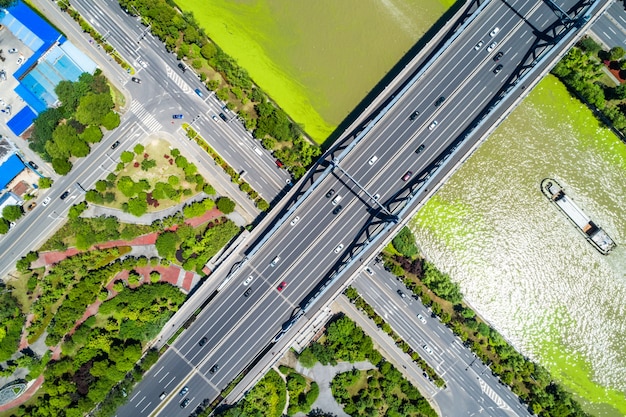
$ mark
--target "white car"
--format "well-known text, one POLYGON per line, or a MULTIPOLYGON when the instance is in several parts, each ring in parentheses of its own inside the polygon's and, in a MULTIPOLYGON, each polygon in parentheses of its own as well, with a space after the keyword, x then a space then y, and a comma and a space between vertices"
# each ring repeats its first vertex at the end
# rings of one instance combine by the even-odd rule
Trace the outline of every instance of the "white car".
POLYGON ((12 48, 8 50, 8 53, 13 54, 18 52, 19 51, 15 48, 12 48))
POLYGON ((474 48, 477 52, 483 45, 484 43, 482 40, 478 42, 474 48))
POLYGON ((434 130, 437 125, 438 125, 438 121, 434 120, 436 121, 434 121, 430 124, 428 128, 430 131, 434 130))
POLYGON ((378 201, 379 197, 380 199, 380 194, 375 194, 373 197, 374 200, 377 201, 378 201))
POLYGON ((365 270, 369 275, 374 275, 374 271, 369 267, 366 267, 365 270))
POLYGON ((48 205, 51 200, 51 198, 50 197, 46 197, 42 202, 42 206, 44 206, 44 207, 48 205))
POLYGON ((340 252, 344 247, 344 245, 343 244, 339 244, 334 250, 334 251, 336 254, 340 252))
POLYGON ((299 216, 297 216, 293 218, 290 223, 291 226, 294 226, 299 220, 300 219, 299 216))
POLYGON ((426 324, 426 319, 420 314, 418 314, 417 317, 423 324, 426 324))
POLYGON ((487 48, 487 52, 492 52, 495 48, 497 46, 497 42, 492 42, 487 48))
POLYGON ((423 345, 423 348, 427 353, 432 354, 433 354, 433 352, 431 348, 427 345, 423 345))
POLYGON ((24 61, 24 58, 21 56, 20 56, 17 61, 17 65, 21 65, 24 61))
POLYGON ((372 157, 369 161, 368 163, 370 166, 374 164, 377 160, 379 158, 376 156, 372 156, 372 157))
POLYGON ((490 33, 490 37, 494 37, 500 30, 498 27, 495 27, 490 33))
POLYGON ((243 285, 246 286, 252 282, 253 278, 253 276, 251 275, 244 281, 243 285))

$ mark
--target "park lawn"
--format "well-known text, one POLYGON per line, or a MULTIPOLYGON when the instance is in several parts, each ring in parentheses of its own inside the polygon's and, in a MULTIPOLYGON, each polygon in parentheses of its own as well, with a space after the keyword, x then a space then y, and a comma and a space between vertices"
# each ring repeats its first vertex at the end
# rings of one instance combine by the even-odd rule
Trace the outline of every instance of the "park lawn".
MULTIPOLYGON (((148 154, 148 159, 154 159, 157 165, 147 171, 141 170, 141 165, 135 167, 133 162, 142 162, 145 158, 141 155, 135 155, 135 160, 126 165, 126 167, 117 173, 117 178, 124 176, 128 176, 135 181, 147 179, 152 188, 158 182, 167 182, 168 176, 175 175, 180 179, 180 183, 175 187, 178 189, 189 189, 193 192, 188 196, 182 196, 181 201, 169 200, 159 200, 159 206, 155 208, 154 206, 148 204, 148 212, 159 211, 174 206, 198 193, 195 189, 195 184, 191 184, 184 179, 185 177, 184 171, 175 164, 169 164, 168 160, 163 157, 167 154, 171 159, 171 146, 168 142, 159 139, 155 139, 145 146, 144 154, 148 154)), ((127 202, 128 198, 123 195, 117 188, 107 190, 107 192, 114 192, 115 196, 115 201, 109 204, 103 203, 106 207, 121 209, 123 203, 127 202)))
POLYGON ((28 291, 27 287, 29 278, 35 273, 39 274, 43 274, 44 268, 38 268, 27 274, 20 274, 19 277, 13 279, 8 282, 8 286, 12 287, 12 295, 17 299, 19 303, 22 307, 21 309, 24 314, 28 314, 33 303, 35 297, 32 295, 28 295, 28 291))
POLYGON ((368 375, 367 371, 360 371, 360 376, 358 381, 354 384, 346 387, 347 392, 352 396, 353 396, 357 395, 360 390, 365 389, 368 387, 368 375))

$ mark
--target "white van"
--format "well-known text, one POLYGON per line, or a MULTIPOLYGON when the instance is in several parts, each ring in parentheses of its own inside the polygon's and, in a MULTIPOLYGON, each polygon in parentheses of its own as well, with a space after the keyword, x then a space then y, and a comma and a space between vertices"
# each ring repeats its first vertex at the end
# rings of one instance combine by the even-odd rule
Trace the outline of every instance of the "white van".
POLYGON ((336 205, 341 201, 342 197, 341 195, 337 195, 332 201, 332 205, 336 205))
POLYGON ((275 267, 280 260, 280 257, 278 256, 276 256, 272 261, 270 264, 271 267, 275 267))

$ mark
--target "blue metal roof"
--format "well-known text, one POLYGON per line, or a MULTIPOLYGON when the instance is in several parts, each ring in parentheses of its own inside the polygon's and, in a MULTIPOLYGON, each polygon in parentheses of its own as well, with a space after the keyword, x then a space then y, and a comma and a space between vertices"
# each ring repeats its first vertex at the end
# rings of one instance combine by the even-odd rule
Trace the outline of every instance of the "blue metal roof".
POLYGON ((0 167, 0 189, 4 189, 8 183, 16 177, 25 167, 24 163, 21 160, 17 155, 14 154, 6 160, 0 167))
POLYGON ((62 43, 65 39, 61 34, 30 8, 21 1, 18 1, 11 7, 6 10, 9 12, 0 17, 0 22, 9 28, 9 29, 16 37, 33 51, 45 51, 54 43, 59 39, 62 43))
POLYGON ((20 136, 24 131, 30 127, 37 115, 30 107, 26 106, 20 111, 12 118, 7 122, 7 125, 15 135, 20 136))

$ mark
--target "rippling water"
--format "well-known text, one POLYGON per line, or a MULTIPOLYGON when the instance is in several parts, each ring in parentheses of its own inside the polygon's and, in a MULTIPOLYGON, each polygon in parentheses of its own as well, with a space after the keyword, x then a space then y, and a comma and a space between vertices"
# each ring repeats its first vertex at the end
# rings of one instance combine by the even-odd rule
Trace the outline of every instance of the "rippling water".
POLYGON ((608 412, 606 407, 589 407, 598 415, 625 415, 626 395, 626 259, 626 146, 593 119, 589 111, 569 96, 562 85, 552 77, 547 77, 531 95, 497 130, 424 208, 413 221, 413 229, 427 257, 459 282, 468 301, 522 352, 549 367, 556 377, 588 400, 621 406, 619 413, 608 412), (580 207, 617 242, 618 246, 608 257, 599 254, 540 191, 540 181, 547 177, 555 178, 580 207), (603 387, 614 388, 613 392, 605 391, 603 387))

